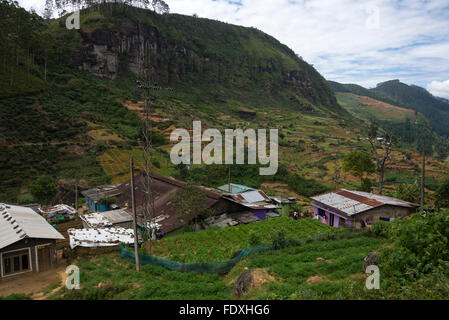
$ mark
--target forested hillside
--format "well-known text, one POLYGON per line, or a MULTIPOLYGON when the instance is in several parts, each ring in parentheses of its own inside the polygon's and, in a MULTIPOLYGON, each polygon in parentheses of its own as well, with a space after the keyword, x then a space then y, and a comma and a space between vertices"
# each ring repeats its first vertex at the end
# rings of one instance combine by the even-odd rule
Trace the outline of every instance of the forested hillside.
POLYGON ((428 153, 445 160, 449 153, 449 140, 447 136, 447 129, 449 104, 442 98, 434 97, 424 89, 416 86, 410 86, 400 83, 398 79, 379 84, 374 89, 367 89, 355 84, 343 84, 329 80, 332 89, 336 94, 339 103, 356 117, 369 121, 375 122, 388 131, 396 136, 411 148, 415 149, 419 146, 423 128, 429 128, 432 143, 428 143, 428 153))

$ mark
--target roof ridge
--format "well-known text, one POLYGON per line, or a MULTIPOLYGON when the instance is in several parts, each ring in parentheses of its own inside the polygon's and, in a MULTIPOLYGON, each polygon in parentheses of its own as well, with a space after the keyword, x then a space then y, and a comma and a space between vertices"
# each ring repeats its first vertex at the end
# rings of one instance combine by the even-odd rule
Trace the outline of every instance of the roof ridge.
POLYGON ((14 218, 8 211, 5 205, 0 205, 0 210, 1 216, 4 220, 10 224, 11 224, 13 230, 18 229, 16 232, 21 238, 23 238, 27 236, 26 232, 24 231, 14 218))

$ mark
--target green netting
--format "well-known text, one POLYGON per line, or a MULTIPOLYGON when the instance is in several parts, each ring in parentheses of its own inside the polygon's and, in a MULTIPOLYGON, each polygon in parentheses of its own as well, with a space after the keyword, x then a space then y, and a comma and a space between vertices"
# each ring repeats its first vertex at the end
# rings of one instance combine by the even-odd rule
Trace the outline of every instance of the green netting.
MULTIPOLYGON (((257 251, 270 250, 274 249, 272 245, 261 245, 253 247, 249 247, 239 252, 239 254, 234 258, 230 260, 219 262, 186 263, 172 261, 155 256, 139 254, 139 260, 141 265, 155 265, 164 267, 170 270, 184 272, 212 273, 217 274, 226 274, 241 260, 248 255, 257 251)), ((131 262, 135 262, 135 254, 127 250, 120 244, 119 247, 121 256, 130 261, 131 262)))

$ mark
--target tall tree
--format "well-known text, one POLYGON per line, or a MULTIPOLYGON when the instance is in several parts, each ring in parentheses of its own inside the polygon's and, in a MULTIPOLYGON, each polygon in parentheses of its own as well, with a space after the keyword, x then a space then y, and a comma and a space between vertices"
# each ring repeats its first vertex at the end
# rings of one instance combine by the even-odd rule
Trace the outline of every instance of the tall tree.
POLYGON ((446 179, 443 184, 439 187, 436 193, 436 206, 440 208, 449 208, 449 179, 446 179))
POLYGON ((170 11, 170 9, 168 5, 165 1, 161 0, 152 0, 152 6, 154 11, 160 14, 168 14, 170 11))
POLYGON ((50 202, 57 193, 57 189, 55 184, 51 177, 47 176, 41 176, 35 180, 30 186, 30 191, 34 198, 38 200, 40 204, 48 205, 50 202))
POLYGON ((349 172, 360 179, 362 186, 364 183, 364 178, 366 173, 371 173, 375 172, 375 165, 371 156, 369 153, 362 151, 354 151, 345 155, 342 167, 344 172, 349 172))
POLYGON ((47 20, 51 19, 51 18, 53 14, 53 0, 46 0, 45 5, 43 16, 44 19, 47 20))

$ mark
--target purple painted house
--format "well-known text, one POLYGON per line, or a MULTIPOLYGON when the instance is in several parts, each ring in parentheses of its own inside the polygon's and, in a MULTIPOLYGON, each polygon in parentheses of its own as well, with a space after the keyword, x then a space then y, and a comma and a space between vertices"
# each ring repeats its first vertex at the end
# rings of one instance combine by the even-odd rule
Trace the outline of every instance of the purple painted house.
POLYGON ((314 208, 314 217, 331 226, 338 227, 346 227, 362 228, 370 225, 377 220, 391 221, 397 218, 404 217, 416 212, 419 205, 394 198, 364 192, 343 189, 312 197, 312 204, 314 208))
POLYGON ((260 220, 265 220, 267 213, 271 212, 275 212, 276 209, 280 209, 278 205, 272 203, 272 201, 263 191, 259 190, 251 190, 238 193, 227 193, 223 195, 223 198, 235 203, 241 206, 242 211, 249 211, 252 215, 256 216, 260 220))

